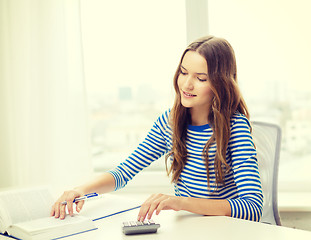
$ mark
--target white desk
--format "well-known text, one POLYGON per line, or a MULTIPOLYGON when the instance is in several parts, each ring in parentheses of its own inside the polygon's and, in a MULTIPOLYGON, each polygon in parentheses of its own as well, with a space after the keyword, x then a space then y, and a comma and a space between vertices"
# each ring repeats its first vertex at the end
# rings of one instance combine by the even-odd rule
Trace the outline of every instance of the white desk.
POLYGON ((121 227, 123 221, 130 221, 136 219, 139 209, 136 209, 103 219, 96 221, 96 224, 99 229, 94 231, 69 237, 63 239, 66 240, 89 239, 93 240, 102 239, 131 239, 129 240, 144 239, 165 240, 176 239, 180 240, 193 238, 197 240, 204 239, 238 239, 267 240, 271 239, 276 240, 296 239, 303 240, 311 240, 311 232, 283 227, 275 226, 227 217, 210 217, 197 215, 182 211, 176 212, 169 210, 163 211, 157 216, 152 217, 156 222, 161 224, 161 226, 156 234, 130 235, 128 236, 123 234, 121 227))
MULTIPOLYGON (((228 239, 233 240, 237 239, 242 240, 288 240, 311 240, 311 232, 283 227, 254 222, 226 217, 219 217, 203 216, 190 213, 184 211, 176 212, 170 210, 162 211, 159 216, 154 215, 153 219, 161 225, 156 234, 131 235, 127 236, 122 233, 122 222, 136 220, 139 209, 135 209, 95 221, 97 228, 99 229, 92 231, 60 239, 63 240, 102 240, 106 239, 113 240, 124 239, 135 240, 140 239, 169 240, 179 239, 177 240, 192 239, 198 240, 202 239, 217 240, 228 239)), ((135 196, 134 200, 130 195, 126 195, 119 199, 115 196, 111 198, 101 199, 94 203, 89 202, 84 208, 85 212, 95 211, 102 215, 104 210, 108 209, 113 212, 120 208, 123 203, 129 204, 133 206, 137 206, 137 200, 139 201, 138 206, 147 196, 135 196), (100 209, 97 204, 103 207, 105 209, 100 209)), ((11 239, 0 235, 0 239, 11 239)))

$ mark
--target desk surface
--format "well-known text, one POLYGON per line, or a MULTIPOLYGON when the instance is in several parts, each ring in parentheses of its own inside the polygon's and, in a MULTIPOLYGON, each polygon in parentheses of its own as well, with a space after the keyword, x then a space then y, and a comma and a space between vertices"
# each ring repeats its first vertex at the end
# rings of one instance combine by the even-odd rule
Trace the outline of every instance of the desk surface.
POLYGON ((152 217, 156 222, 161 224, 161 226, 156 234, 148 234, 127 236, 122 233, 122 222, 135 220, 138 214, 139 209, 135 209, 130 211, 115 215, 95 222, 99 229, 94 231, 73 236, 64 239, 64 240, 89 239, 95 240, 100 239, 129 239, 133 240, 140 239, 149 239, 160 240, 177 239, 179 240, 195 238, 196 240, 205 239, 240 239, 264 240, 271 239, 275 240, 298 239, 311 239, 311 232, 283 227, 270 225, 227 217, 221 217, 203 216, 189 213, 184 211, 176 212, 171 210, 163 211, 157 216, 152 217))
MULTIPOLYGON (((170 210, 162 211, 159 216, 154 215, 153 220, 161 225, 157 233, 153 234, 132 235, 127 236, 122 233, 122 223, 125 221, 135 221, 138 215, 139 209, 135 209, 98 220, 94 222, 99 229, 61 239, 62 240, 74 240, 89 239, 94 240, 113 239, 111 240, 126 239, 134 240, 141 239, 167 240, 174 239, 183 240, 192 238, 196 240, 205 239, 228 239, 233 240, 237 239, 242 240, 246 239, 259 240, 299 240, 311 240, 311 232, 289 228, 271 225, 226 217, 203 216, 182 211, 177 212, 170 210)), ((113 211, 117 211, 112 206, 115 202, 111 203, 111 200, 118 200, 114 197, 112 198, 101 199, 107 203, 107 207, 113 211)), ((132 205, 137 204, 136 200, 131 203, 131 197, 128 195, 116 202, 125 202, 132 205)), ((90 202, 87 209, 86 205, 84 209, 90 212, 93 209, 90 202)), ((104 205, 99 200, 93 207, 97 204, 104 205)), ((3 236, 0 235, 0 239, 8 239, 3 236)), ((97 207, 94 209, 98 212, 99 208, 97 207)), ((120 208, 120 204, 114 207, 120 208)))

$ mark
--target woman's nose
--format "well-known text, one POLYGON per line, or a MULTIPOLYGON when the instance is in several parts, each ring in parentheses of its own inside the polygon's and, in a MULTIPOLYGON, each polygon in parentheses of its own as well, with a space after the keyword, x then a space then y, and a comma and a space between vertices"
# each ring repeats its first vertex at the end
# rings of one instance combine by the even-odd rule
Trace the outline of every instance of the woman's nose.
POLYGON ((188 76, 187 77, 185 81, 185 88, 189 90, 193 90, 193 80, 191 76, 190 75, 188 76))

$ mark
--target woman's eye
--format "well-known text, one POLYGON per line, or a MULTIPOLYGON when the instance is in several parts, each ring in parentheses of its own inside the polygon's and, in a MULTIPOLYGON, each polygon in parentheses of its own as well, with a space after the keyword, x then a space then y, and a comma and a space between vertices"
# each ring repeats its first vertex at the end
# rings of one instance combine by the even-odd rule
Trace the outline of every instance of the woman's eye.
POLYGON ((207 79, 196 78, 200 81, 203 82, 207 81, 207 79))
POLYGON ((185 75, 188 73, 181 71, 180 70, 180 74, 185 75))

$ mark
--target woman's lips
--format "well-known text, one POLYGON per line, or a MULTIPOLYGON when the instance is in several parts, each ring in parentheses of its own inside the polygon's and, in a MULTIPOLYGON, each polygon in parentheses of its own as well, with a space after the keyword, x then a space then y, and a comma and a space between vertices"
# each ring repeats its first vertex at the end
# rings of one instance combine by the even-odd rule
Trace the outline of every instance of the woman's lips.
POLYGON ((184 96, 187 98, 191 98, 196 96, 196 95, 183 91, 182 91, 184 96))

